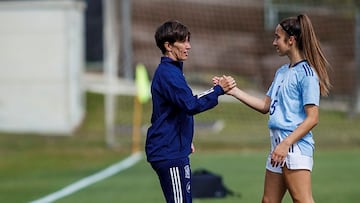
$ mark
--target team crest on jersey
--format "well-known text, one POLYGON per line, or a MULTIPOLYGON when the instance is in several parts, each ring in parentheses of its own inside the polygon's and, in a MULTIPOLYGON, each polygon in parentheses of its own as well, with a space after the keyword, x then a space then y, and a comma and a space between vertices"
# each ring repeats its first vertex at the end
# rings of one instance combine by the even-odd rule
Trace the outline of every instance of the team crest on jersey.
POLYGON ((187 193, 190 193, 191 191, 191 187, 190 180, 186 185, 186 189, 187 193))
POLYGON ((184 168, 185 174, 185 178, 190 179, 190 169, 189 165, 186 165, 184 168))

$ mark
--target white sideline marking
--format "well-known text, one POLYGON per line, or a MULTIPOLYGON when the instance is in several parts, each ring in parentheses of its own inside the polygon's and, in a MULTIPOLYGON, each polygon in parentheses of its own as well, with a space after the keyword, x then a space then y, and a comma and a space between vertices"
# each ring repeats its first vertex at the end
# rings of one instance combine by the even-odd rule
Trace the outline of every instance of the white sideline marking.
POLYGON ((71 194, 77 191, 97 182, 111 176, 132 166, 142 159, 142 156, 140 152, 138 152, 133 154, 125 159, 106 168, 101 171, 94 174, 90 176, 84 178, 62 189, 48 195, 39 199, 29 202, 31 203, 48 203, 53 202, 61 198, 71 194))

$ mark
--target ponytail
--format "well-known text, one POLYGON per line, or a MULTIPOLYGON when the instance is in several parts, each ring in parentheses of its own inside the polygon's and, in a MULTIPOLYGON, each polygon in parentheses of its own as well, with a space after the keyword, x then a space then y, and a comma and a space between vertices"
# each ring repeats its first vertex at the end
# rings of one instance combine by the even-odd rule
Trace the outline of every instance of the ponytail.
POLYGON ((320 91, 321 95, 326 96, 328 95, 330 90, 331 86, 328 74, 329 63, 326 58, 321 48, 310 19, 307 15, 301 14, 296 17, 292 17, 285 19, 279 23, 282 28, 287 34, 289 36, 294 36, 297 42, 297 46, 299 50, 303 52, 305 58, 309 63, 316 71, 319 77, 320 85, 320 91))
POLYGON ((297 18, 300 24, 301 29, 301 33, 299 38, 299 42, 302 48, 305 57, 309 63, 316 71, 319 77, 320 83, 320 91, 321 95, 326 96, 328 95, 331 87, 331 85, 328 74, 329 63, 326 58, 320 46, 319 40, 318 40, 311 22, 308 16, 301 13, 297 18))

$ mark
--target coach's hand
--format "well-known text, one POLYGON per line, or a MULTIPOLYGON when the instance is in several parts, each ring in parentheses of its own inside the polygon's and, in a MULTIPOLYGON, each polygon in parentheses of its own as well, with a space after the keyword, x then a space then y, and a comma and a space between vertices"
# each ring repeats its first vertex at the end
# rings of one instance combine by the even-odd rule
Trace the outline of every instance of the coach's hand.
POLYGON ((195 151, 195 147, 193 143, 191 143, 191 153, 194 153, 195 151))

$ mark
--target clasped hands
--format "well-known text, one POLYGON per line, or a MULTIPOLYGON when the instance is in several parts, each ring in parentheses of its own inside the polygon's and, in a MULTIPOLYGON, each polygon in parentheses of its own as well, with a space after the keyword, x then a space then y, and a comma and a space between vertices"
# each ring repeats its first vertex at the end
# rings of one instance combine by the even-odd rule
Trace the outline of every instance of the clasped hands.
POLYGON ((212 79, 213 84, 216 85, 220 85, 224 91, 226 93, 227 93, 236 86, 236 82, 233 77, 224 75, 222 77, 214 76, 212 79))

